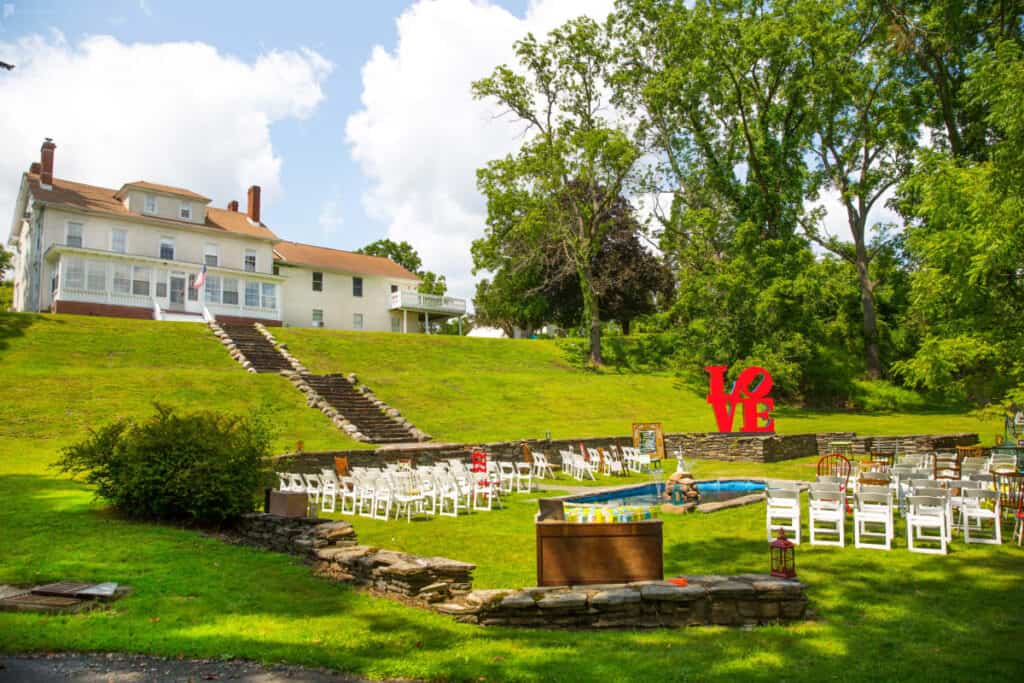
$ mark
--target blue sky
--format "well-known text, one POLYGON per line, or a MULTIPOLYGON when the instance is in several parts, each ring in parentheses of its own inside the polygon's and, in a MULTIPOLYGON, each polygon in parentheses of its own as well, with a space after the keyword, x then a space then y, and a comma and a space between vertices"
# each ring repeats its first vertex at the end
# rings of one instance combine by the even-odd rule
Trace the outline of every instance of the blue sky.
MULTIPOLYGON (((427 268, 446 275, 452 294, 472 298, 477 277, 472 271, 470 246, 483 232, 487 207, 475 187, 475 172, 487 162, 514 151, 522 142, 522 126, 503 116, 493 103, 472 100, 469 85, 499 64, 514 62, 512 44, 528 32, 542 35, 581 13, 605 19, 615 0, 342 0, 316 3, 137 0, 59 2, 55 0, 0 0, 0 60, 17 63, 17 69, 0 75, 0 221, 11 215, 20 175, 37 156, 43 136, 56 138, 56 176, 109 187, 140 179, 186 187, 211 197, 218 207, 232 199, 245 200, 245 188, 254 183, 263 186, 263 219, 281 238, 352 250, 383 237, 412 242, 427 268)), ((849 234, 836 197, 824 196, 829 230, 843 237, 849 234)))
MULTIPOLYGON (((322 85, 327 97, 308 120, 284 120, 271 125, 274 150, 283 158, 282 181, 287 191, 282 200, 267 207, 265 219, 275 230, 296 240, 324 241, 318 225, 322 197, 340 195, 340 209, 347 229, 338 233, 335 247, 354 249, 385 235, 386 225, 363 212, 359 199, 368 186, 343 139, 346 118, 358 108, 362 84, 358 74, 375 44, 391 49, 397 40, 395 19, 413 3, 408 0, 341 0, 333 2, 200 2, 193 0, 113 0, 105 2, 64 2, 49 0, 4 2, 15 9, 3 22, 0 39, 9 40, 22 34, 45 33, 56 28, 72 41, 84 35, 110 34, 124 43, 201 41, 249 62, 273 49, 311 48, 333 63, 335 68, 322 85)), ((520 15, 526 11, 526 0, 500 0, 494 3, 520 15)))

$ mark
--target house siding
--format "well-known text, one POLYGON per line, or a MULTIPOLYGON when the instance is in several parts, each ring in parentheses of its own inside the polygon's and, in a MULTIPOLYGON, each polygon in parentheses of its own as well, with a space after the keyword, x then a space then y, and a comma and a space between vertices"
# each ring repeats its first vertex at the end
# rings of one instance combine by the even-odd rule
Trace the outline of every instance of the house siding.
MULTIPOLYGON (((346 330, 353 330, 353 315, 360 312, 363 316, 363 331, 392 331, 392 319, 401 319, 401 311, 390 311, 390 289, 393 284, 404 290, 415 291, 418 281, 383 277, 374 275, 362 275, 318 270, 312 267, 279 263, 279 275, 286 278, 281 288, 284 301, 284 322, 287 326, 302 327, 312 327, 312 311, 317 308, 323 311, 324 328, 346 330), (312 273, 323 272, 323 291, 317 292, 312 290, 312 273), (363 277, 363 297, 353 297, 353 277, 363 277)), ((409 313, 409 333, 422 331, 417 314, 409 313)))

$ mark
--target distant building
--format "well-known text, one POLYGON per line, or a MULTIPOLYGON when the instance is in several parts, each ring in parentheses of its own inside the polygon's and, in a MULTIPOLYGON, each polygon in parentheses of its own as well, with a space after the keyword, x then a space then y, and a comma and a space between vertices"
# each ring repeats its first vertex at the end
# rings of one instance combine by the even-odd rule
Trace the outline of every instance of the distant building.
POLYGON ((117 191, 54 177, 55 144, 48 138, 41 147, 41 158, 22 176, 8 243, 14 252, 14 310, 199 321, 215 318, 223 322, 263 322, 267 324, 357 330, 423 332, 419 317, 441 319, 465 313, 466 300, 417 294, 418 277, 389 259, 281 240, 260 220, 260 187, 249 187, 245 213, 234 200, 224 210, 210 206, 210 199, 190 190, 143 181, 127 182, 117 191), (193 286, 205 266, 205 283, 200 289, 193 286))

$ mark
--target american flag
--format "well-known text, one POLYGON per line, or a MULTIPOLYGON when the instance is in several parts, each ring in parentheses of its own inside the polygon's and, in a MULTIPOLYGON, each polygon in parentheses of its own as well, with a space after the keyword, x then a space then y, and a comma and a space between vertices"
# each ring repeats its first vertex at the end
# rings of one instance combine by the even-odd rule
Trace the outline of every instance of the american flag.
POLYGON ((202 288, 205 282, 207 269, 206 265, 204 264, 200 273, 195 279, 193 286, 197 290, 202 288))

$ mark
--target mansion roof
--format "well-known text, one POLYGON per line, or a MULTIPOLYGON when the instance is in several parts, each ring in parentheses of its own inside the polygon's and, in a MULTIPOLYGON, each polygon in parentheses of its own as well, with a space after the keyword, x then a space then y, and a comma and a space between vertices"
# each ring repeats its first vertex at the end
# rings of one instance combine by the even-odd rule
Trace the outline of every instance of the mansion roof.
MULTIPOLYGON (((244 236, 277 241, 277 236, 262 223, 254 224, 245 213, 204 206, 205 220, 202 224, 149 215, 130 211, 118 197, 121 191, 58 178, 54 178, 49 190, 42 186, 39 174, 30 172, 26 176, 33 198, 49 205, 87 212, 98 212, 128 218, 137 218, 144 221, 157 221, 181 227, 204 227, 244 236)), ((204 197, 187 190, 140 181, 127 184, 123 187, 135 187, 191 197, 201 201, 209 201, 204 197)))
POLYGON ((402 266, 388 258, 368 255, 288 241, 281 241, 274 246, 275 259, 285 263, 305 266, 327 270, 412 280, 419 280, 419 277, 402 266))

